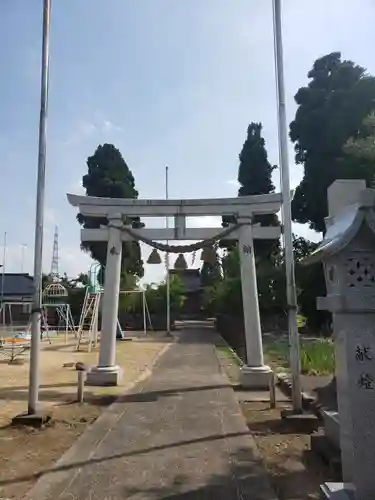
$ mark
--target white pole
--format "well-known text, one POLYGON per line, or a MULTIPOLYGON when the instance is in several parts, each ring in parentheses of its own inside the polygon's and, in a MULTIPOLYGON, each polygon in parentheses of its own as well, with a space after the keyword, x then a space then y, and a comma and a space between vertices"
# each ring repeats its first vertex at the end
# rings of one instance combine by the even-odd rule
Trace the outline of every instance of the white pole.
POLYGON ((2 273, 1 294, 1 302, 2 318, 3 318, 2 322, 5 327, 6 324, 6 307, 3 306, 4 298, 4 294, 5 274, 6 257, 7 241, 7 234, 8 233, 4 232, 3 251, 2 273))
POLYGON ((288 154, 288 139, 285 97, 283 58, 281 16, 281 0, 273 0, 274 47, 275 68, 277 83, 278 117, 279 149, 279 154, 282 198, 282 218, 284 226, 283 235, 283 243, 285 255, 286 278, 288 313, 288 321, 290 352, 290 362, 292 374, 292 394, 293 412, 302 412, 301 384, 300 379, 300 362, 299 335, 297 323, 297 304, 293 248, 292 224, 291 215, 291 203, 288 154))
POLYGON ((51 0, 44 0, 43 5, 43 24, 42 47, 41 91, 39 130, 38 161, 37 186, 36 209, 35 236, 34 258, 33 297, 33 307, 31 317, 31 341, 28 400, 28 414, 31 415, 37 412, 39 385, 39 367, 41 324, 41 292, 42 270, 43 242, 44 206, 45 194, 46 143, 47 121, 48 95, 49 59, 49 36, 51 5, 51 0))
POLYGON ((2 275, 1 294, 1 303, 3 303, 4 299, 4 290, 5 272, 6 260, 7 240, 7 232, 4 232, 3 249, 3 254, 2 271, 2 275))
MULTIPOLYGON (((166 257, 166 288, 167 300, 166 309, 167 307, 166 313, 167 333, 170 334, 170 275, 169 271, 170 267, 169 256, 169 252, 167 252, 166 257)), ((169 197, 169 189, 168 183, 169 179, 168 177, 169 169, 167 165, 165 168, 165 191, 166 201, 169 197)), ((167 215, 166 220, 166 229, 170 228, 169 227, 169 219, 167 215)), ((167 245, 169 243, 167 239, 167 245)))
POLYGON ((24 271, 24 263, 25 255, 25 251, 27 247, 27 245, 26 244, 22 244, 21 247, 21 273, 25 272, 24 271))
POLYGON ((143 318, 143 326, 145 336, 147 334, 146 317, 146 310, 145 295, 145 291, 143 291, 141 292, 142 296, 142 300, 143 318))
POLYGON ((66 309, 65 326, 65 346, 68 342, 68 336, 69 324, 69 320, 70 306, 68 303, 65 308, 66 309))

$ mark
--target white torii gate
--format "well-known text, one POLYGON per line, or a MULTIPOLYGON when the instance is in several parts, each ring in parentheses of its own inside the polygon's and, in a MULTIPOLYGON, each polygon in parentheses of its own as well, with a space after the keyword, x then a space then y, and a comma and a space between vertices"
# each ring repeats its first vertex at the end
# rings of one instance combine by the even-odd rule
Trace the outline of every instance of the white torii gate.
POLYGON ((199 240, 217 237, 224 231, 220 228, 186 228, 186 216, 235 216, 239 225, 235 227, 227 239, 238 239, 239 245, 247 362, 241 371, 241 385, 250 388, 267 388, 269 383, 270 368, 264 364, 263 350, 257 287, 253 239, 278 239, 281 233, 280 227, 264 227, 250 224, 253 215, 277 213, 281 206, 281 194, 272 194, 219 199, 156 200, 103 198, 66 194, 71 205, 77 207, 84 216, 97 217, 106 217, 109 222, 108 226, 97 229, 81 229, 81 241, 108 241, 105 280, 103 299, 101 339, 98 365, 88 374, 87 383, 91 385, 117 385, 121 377, 121 368, 116 365, 116 334, 121 264, 122 242, 134 240, 136 235, 151 240, 199 240), (131 234, 125 230, 124 222, 125 218, 134 216, 145 217, 175 217, 175 228, 155 228, 132 229, 131 234))

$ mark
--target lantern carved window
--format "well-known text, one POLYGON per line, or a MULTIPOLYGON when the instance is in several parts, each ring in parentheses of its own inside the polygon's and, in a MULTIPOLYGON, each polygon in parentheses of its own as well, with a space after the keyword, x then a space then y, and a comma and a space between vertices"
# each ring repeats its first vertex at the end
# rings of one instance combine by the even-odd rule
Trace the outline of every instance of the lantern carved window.
POLYGON ((364 255, 359 255, 348 257, 345 264, 347 282, 348 288, 356 288, 360 289, 372 287, 375 287, 375 256, 370 254, 364 255))

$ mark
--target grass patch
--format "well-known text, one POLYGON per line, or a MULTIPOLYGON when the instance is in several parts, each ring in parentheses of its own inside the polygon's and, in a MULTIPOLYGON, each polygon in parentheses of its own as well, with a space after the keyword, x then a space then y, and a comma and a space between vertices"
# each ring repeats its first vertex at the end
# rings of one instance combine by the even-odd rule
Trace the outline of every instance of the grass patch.
POLYGON ((240 363, 239 359, 234 352, 229 346, 225 345, 220 345, 222 346, 216 346, 217 351, 220 353, 224 354, 225 356, 226 357, 235 363, 235 364, 240 365, 240 363))
POLYGON ((300 314, 297 314, 297 324, 298 328, 301 328, 305 326, 306 324, 306 318, 300 314))
MULTIPOLYGON (((334 346, 333 342, 327 339, 317 339, 319 340, 302 341, 300 347, 301 373, 309 375, 330 375, 334 373, 335 369, 334 346)), ((273 365, 280 365, 285 368, 289 368, 289 348, 287 343, 283 342, 277 342, 265 346, 265 354, 269 363, 273 365)))

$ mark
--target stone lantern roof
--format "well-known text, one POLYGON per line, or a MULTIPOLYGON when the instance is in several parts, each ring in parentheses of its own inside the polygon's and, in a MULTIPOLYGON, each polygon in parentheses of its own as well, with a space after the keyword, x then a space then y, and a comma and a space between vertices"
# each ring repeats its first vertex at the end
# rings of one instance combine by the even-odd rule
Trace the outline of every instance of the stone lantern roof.
POLYGON ((361 228, 365 224, 375 234, 375 215, 374 211, 375 205, 375 190, 371 189, 365 189, 360 192, 358 196, 358 201, 344 208, 341 212, 334 216, 326 218, 326 224, 327 230, 324 238, 318 247, 307 257, 303 261, 303 265, 309 265, 320 261, 325 258, 330 257, 340 252, 354 239, 361 228))

